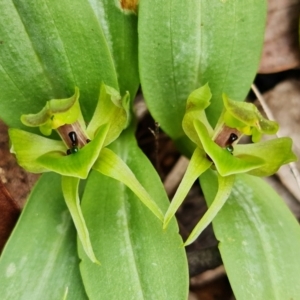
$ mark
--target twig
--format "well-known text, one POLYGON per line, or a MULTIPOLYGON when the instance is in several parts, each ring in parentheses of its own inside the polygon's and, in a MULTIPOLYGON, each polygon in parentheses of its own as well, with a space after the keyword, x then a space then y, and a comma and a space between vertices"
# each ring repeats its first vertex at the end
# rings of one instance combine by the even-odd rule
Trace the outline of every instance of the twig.
MULTIPOLYGON (((265 101, 262 95, 255 85, 256 84, 252 84, 251 87, 253 91, 261 105, 267 116, 270 120, 274 120, 274 117, 271 111, 265 101)), ((290 162, 289 165, 291 171, 295 179, 299 189, 300 191, 300 174, 295 163, 294 162, 290 162)), ((280 133, 275 135, 278 137, 282 136, 280 134, 280 133)))
POLYGON ((199 288, 204 286, 216 280, 225 276, 226 276, 226 272, 224 267, 225 266, 221 265, 220 266, 214 269, 206 271, 197 276, 191 278, 190 280, 190 284, 193 289, 199 288))
POLYGON ((174 192, 178 186, 187 168, 189 161, 186 157, 182 156, 181 156, 171 170, 165 179, 164 182, 165 189, 169 197, 170 196, 174 193, 174 192))

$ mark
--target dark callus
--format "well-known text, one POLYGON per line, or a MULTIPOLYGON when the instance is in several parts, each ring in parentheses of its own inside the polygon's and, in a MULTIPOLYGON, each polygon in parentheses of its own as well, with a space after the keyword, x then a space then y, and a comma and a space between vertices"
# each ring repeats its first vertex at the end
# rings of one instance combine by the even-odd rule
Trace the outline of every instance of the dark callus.
POLYGON ((77 153, 78 151, 78 141, 76 132, 72 131, 68 133, 68 135, 72 144, 72 147, 71 148, 67 150, 67 155, 74 154, 72 153, 77 153))
POLYGON ((231 133, 228 139, 228 144, 230 145, 235 141, 239 138, 238 137, 236 134, 232 133, 231 133))
POLYGON ((232 154, 234 149, 232 145, 232 143, 238 139, 238 137, 235 133, 231 133, 228 139, 226 147, 226 150, 232 154))
POLYGON ((232 153, 234 149, 232 145, 227 145, 226 148, 227 151, 231 153, 232 153))
POLYGON ((72 131, 70 133, 69 131, 69 135, 68 133, 70 139, 72 143, 72 146, 78 146, 78 141, 76 132, 72 131))

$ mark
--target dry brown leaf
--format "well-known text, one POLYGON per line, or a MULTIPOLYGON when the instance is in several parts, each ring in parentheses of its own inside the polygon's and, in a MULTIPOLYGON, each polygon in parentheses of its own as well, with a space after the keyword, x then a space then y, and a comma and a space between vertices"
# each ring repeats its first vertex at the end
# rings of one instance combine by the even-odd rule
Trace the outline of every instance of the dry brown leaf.
POLYGON ((262 57, 258 73, 273 73, 286 70, 300 66, 300 59, 298 37, 299 24, 300 0, 268 0, 268 12, 266 29, 262 57))
POLYGON ((0 182, 0 254, 8 238, 16 223, 20 213, 20 209, 16 202, 14 201, 5 187, 1 181, 0 182))

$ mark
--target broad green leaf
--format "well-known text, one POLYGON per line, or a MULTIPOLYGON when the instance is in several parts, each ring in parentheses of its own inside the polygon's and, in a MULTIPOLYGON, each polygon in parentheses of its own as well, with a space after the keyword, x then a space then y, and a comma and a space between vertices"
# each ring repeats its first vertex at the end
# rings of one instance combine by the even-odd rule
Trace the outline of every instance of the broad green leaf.
POLYGON ((185 104, 189 94, 198 87, 208 83, 212 91, 212 105, 207 109, 209 122, 214 126, 218 119, 223 107, 221 94, 225 93, 233 99, 244 100, 256 73, 260 58, 264 34, 266 11, 266 1, 256 0, 250 1, 230 0, 232 1, 206 0, 202 1, 194 0, 173 1, 169 0, 142 0, 139 5, 139 65, 142 88, 147 104, 152 115, 165 131, 174 139, 179 139, 184 135, 181 124, 185 110, 185 104))
MULTIPOLYGON (((220 242, 219 247, 226 271, 235 295, 236 299, 259 300, 270 299, 274 300, 291 299, 298 299, 300 294, 299 274, 300 264, 299 256, 300 250, 300 231, 299 224, 280 197, 261 179, 252 176, 237 174, 236 181, 231 195, 221 210, 213 221, 213 227, 217 238, 220 242)), ((210 171, 201 176, 200 180, 208 205, 212 203, 217 191, 217 177, 210 171)))
POLYGON ((0 291, 1 299, 38 300, 43 299, 48 300, 59 299, 63 299, 65 293, 68 291, 67 299, 78 299, 82 300, 87 299, 80 276, 79 267, 79 261, 76 251, 76 231, 75 229, 61 192, 61 177, 52 173, 47 173, 42 176, 33 190, 14 230, 0 258, 0 291))
MULTIPOLYGON (((95 253, 101 262, 101 266, 93 265, 85 255, 79 244, 79 253, 82 260, 80 267, 83 280, 89 299, 168 299, 177 300, 187 299, 188 285, 187 263, 184 248, 180 247, 182 241, 178 233, 178 228, 174 219, 166 231, 162 230, 162 224, 127 187, 118 181, 93 171, 88 181, 82 201, 82 209, 90 234, 95 253)), ((113 145, 112 150, 121 157, 134 173, 138 179, 163 211, 167 209, 169 202, 159 178, 149 162, 137 146, 132 134, 127 132, 122 135, 113 145)))
POLYGON ((132 100, 134 98, 139 85, 138 62, 137 48, 138 44, 137 33, 137 15, 121 8, 121 3, 124 1, 98 0, 88 0, 103 30, 109 49, 112 54, 120 88, 121 95, 124 95, 128 90, 132 100))
POLYGON ((79 192, 79 185, 80 179, 72 177, 62 176, 62 187, 63 195, 77 231, 80 242, 81 242, 85 252, 88 256, 90 260, 94 263, 100 264, 95 255, 91 243, 88 230, 82 213, 80 205, 79 192))
POLYGON ((122 159, 111 150, 107 148, 103 148, 101 152, 100 156, 97 160, 92 168, 103 174, 107 176, 115 179, 121 182, 131 189, 152 213, 162 221, 163 221, 163 215, 160 209, 148 193, 144 188, 139 182, 134 174, 122 159))
POLYGON ((17 1, 1 1, 0 6, 1 15, 0 22, 0 34, 1 38, 0 49, 0 116, 9 126, 21 127, 20 118, 21 114, 37 112, 44 106, 47 100, 65 98, 73 94, 76 85, 80 90, 83 113, 87 121, 91 118, 98 96, 100 83, 104 82, 111 87, 118 88, 117 78, 112 58, 100 24, 94 11, 88 1, 71 1, 67 0, 39 1, 34 0, 26 1, 15 0, 17 1))
POLYGON ((163 226, 165 229, 172 218, 175 214, 177 210, 184 200, 192 186, 199 176, 209 168, 213 163, 207 159, 205 152, 201 149, 197 147, 192 156, 187 169, 181 182, 176 192, 166 213, 164 218, 164 222, 163 226))
POLYGON ((212 221, 218 213, 220 211, 227 200, 232 190, 232 189, 234 182, 235 176, 233 175, 228 176, 224 177, 218 175, 218 190, 214 200, 213 201, 204 215, 200 220, 192 231, 188 238, 185 242, 184 245, 186 246, 190 244, 196 240, 197 238, 202 232, 212 221))

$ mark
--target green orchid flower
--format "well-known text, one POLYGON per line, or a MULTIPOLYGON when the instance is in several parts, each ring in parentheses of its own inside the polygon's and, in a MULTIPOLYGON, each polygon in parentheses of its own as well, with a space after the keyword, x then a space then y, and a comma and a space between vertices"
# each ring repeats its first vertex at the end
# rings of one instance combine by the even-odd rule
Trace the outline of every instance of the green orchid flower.
POLYGON ((189 165, 169 208, 165 215, 164 222, 164 228, 166 228, 171 219, 183 201, 195 180, 204 172, 209 168, 213 168, 217 173, 219 186, 217 194, 215 199, 204 216, 195 227, 185 243, 186 246, 194 241, 213 219, 229 197, 235 180, 235 174, 246 173, 256 176, 269 176, 275 173, 282 165, 297 160, 296 156, 292 151, 292 139, 285 137, 259 142, 263 134, 275 134, 279 128, 276 122, 265 119, 254 105, 250 103, 233 101, 224 94, 223 97, 224 108, 215 128, 213 129, 206 118, 205 109, 210 105, 211 93, 209 86, 207 84, 191 93, 187 100, 186 112, 183 121, 183 128, 187 136, 196 144, 196 148, 191 158, 189 165), (243 135, 247 135, 251 136, 254 143, 248 144, 237 144, 243 135))
POLYGON ((107 148, 121 133, 127 126, 129 122, 129 93, 122 98, 118 91, 102 83, 100 90, 100 94, 96 108, 92 118, 87 127, 84 121, 79 104, 79 91, 77 87, 73 96, 66 99, 53 99, 47 102, 45 106, 39 113, 20 116, 22 123, 31 127, 39 127, 41 133, 49 136, 53 130, 57 132, 61 140, 52 139, 18 129, 10 129, 9 134, 11 142, 11 152, 15 154, 19 163, 23 168, 32 173, 55 172, 62 175, 62 189, 64 197, 78 233, 79 238, 86 253, 93 262, 99 263, 94 254, 88 231, 81 210, 78 190, 80 179, 86 179, 91 169, 95 170, 122 182, 130 188, 140 199, 159 219, 163 221, 163 214, 126 164, 111 150, 107 148))

